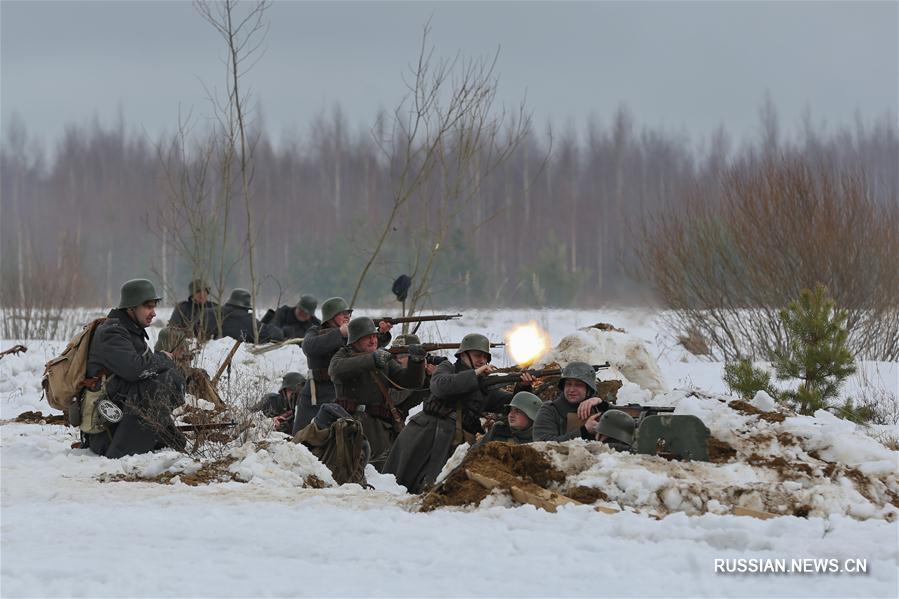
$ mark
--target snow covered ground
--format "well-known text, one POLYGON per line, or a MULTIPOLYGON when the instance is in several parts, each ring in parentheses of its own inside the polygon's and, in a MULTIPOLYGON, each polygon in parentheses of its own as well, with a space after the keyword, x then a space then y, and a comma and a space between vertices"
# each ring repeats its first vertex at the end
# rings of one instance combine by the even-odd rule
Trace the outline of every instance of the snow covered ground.
MULTIPOLYGON (((597 362, 608 358, 629 383, 621 391, 624 400, 677 406, 678 413, 698 414, 717 437, 731 445, 738 457, 728 464, 676 464, 652 457, 606 453, 599 444, 575 443, 556 463, 578 484, 605 489, 611 501, 633 510, 609 516, 587 506, 569 506, 552 515, 492 494, 477 508, 415 512, 416 501, 389 477, 366 472, 373 489, 350 486, 302 487, 312 475, 329 486, 330 474, 307 450, 274 433, 259 443, 233 448, 223 468, 222 482, 192 485, 204 464, 169 450, 112 461, 69 447, 76 436, 64 426, 8 422, 24 410, 51 411, 39 397, 43 362, 60 352, 63 342, 27 342, 29 353, 0 359, 0 595, 5 596, 671 596, 896 597, 899 566, 899 527, 896 508, 884 499, 897 492, 897 454, 870 438, 894 431, 862 429, 824 414, 769 422, 727 407, 720 364, 701 360, 684 351, 662 331, 656 314, 633 311, 529 311, 467 312, 463 320, 421 327, 423 341, 458 341, 465 332, 481 331, 498 342, 514 325, 533 320, 549 331, 554 344, 585 326, 603 321, 628 330, 611 344, 603 333, 579 332, 547 359, 587 355, 597 362), (866 559, 867 573, 832 572, 738 573, 716 572, 716 560, 785 560, 786 567, 803 558, 834 559, 803 566, 844 568, 855 559, 866 559), (810 518, 787 516, 766 520, 729 515, 731 504, 790 514, 793 502, 809 507, 810 518), (743 464, 752 452, 764 464, 779 456, 808 469, 787 481, 770 467, 743 464), (822 479, 820 469, 833 461, 845 465, 847 475, 822 479), (851 476, 868 482, 862 495, 851 476), (171 484, 131 481, 159 477, 171 484)), ((256 397, 264 391, 277 389, 282 372, 307 369, 301 350, 291 347, 255 356, 241 349, 223 386, 225 397, 256 397)), ((893 363, 865 363, 864 374, 849 381, 851 394, 875 386, 897 394, 899 367, 893 363)), ((211 372, 232 346, 224 340, 208 344, 199 360, 211 372)), ((764 412, 773 408, 763 395, 752 403, 764 412)), ((495 363, 509 365, 501 349, 495 363)))

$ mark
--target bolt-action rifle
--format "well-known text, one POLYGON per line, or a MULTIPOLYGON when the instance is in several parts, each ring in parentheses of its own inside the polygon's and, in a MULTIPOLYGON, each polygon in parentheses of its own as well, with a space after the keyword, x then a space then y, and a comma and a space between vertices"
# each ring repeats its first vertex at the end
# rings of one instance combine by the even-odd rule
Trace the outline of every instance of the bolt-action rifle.
POLYGON ((372 318, 376 326, 380 321, 384 321, 392 325, 398 324, 437 321, 444 321, 463 317, 462 314, 438 314, 436 315, 422 315, 399 317, 388 317, 372 318))
MULTIPOLYGON (((519 382, 521 374, 526 373, 538 378, 557 376, 561 376, 562 368, 549 368, 547 369, 525 369, 499 374, 490 374, 482 376, 480 382, 481 387, 491 387, 499 385, 504 385, 519 382)), ((594 372, 611 367, 608 361, 602 364, 593 365, 594 372)))
MULTIPOLYGON (((461 345, 461 343, 425 343, 420 346, 427 352, 449 349, 458 349, 461 345)), ((408 346, 395 346, 386 349, 391 353, 394 354, 406 353, 408 350, 408 346)), ((506 344, 501 342, 499 343, 491 343, 490 346, 492 348, 504 346, 506 344)))

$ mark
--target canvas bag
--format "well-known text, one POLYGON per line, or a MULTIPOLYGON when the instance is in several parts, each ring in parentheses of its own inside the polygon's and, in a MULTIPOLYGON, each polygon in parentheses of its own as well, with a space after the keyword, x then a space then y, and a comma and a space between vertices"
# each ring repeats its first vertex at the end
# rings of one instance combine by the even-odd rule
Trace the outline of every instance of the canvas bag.
POLYGON ((87 367, 90 344, 95 330, 107 318, 98 318, 89 323, 74 337, 70 341, 61 354, 46 363, 41 385, 50 406, 67 414, 72 402, 78 395, 84 385, 87 367))

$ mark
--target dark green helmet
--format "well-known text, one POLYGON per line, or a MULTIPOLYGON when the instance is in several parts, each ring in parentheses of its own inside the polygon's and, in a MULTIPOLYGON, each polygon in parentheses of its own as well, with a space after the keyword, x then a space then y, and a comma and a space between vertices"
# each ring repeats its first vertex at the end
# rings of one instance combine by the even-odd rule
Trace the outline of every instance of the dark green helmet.
POLYGON ((564 383, 566 379, 573 379, 581 381, 585 383, 592 394, 596 393, 596 376, 594 368, 589 364, 585 362, 571 362, 562 369, 559 385, 560 390, 564 390, 564 383))
POLYGON ((201 279, 195 279, 190 282, 188 287, 189 289, 189 296, 191 296, 198 291, 204 290, 208 293, 210 290, 210 286, 205 280, 201 279))
POLYGON ((185 330, 181 328, 166 327, 160 331, 157 341, 154 347, 154 351, 163 351, 173 353, 180 347, 187 342, 188 336, 185 330))
POLYGON ((604 435, 612 439, 629 445, 633 443, 635 424, 634 419, 628 414, 620 410, 616 410, 612 409, 605 412, 600 418, 597 429, 597 434, 604 435))
POLYGON ((226 301, 226 305, 229 305, 247 310, 251 310, 251 295, 249 291, 245 289, 237 288, 231 292, 229 299, 226 301))
POLYGON ((411 345, 417 345, 421 344, 420 338, 414 334, 401 334, 394 338, 392 342, 392 348, 405 348, 411 345))
POLYGON ((476 333, 471 333, 464 336, 458 349, 455 354, 457 358, 464 352, 473 350, 482 352, 488 355, 488 362, 492 360, 492 356, 490 352, 490 343, 486 336, 476 333))
POLYGON ((314 316, 317 305, 317 298, 311 295, 305 294, 300 297, 300 298, 296 306, 301 309, 308 313, 309 315, 314 316))
POLYGON ((342 312, 347 311, 352 311, 346 301, 340 297, 334 297, 324 301, 321 307, 322 315, 321 319, 322 323, 329 321, 342 312))
POLYGON ((128 281, 122 285, 119 305, 119 309, 131 308, 142 304, 148 301, 159 301, 162 299, 156 292, 153 283, 146 279, 134 279, 128 281))
POLYGON ((280 390, 289 389, 296 391, 300 391, 306 382, 306 378, 299 372, 288 372, 283 376, 280 390))
POLYGON ((347 326, 348 334, 347 345, 351 344, 365 336, 378 333, 372 319, 367 317, 358 317, 352 319, 347 326))
POLYGON ((543 403, 539 397, 532 393, 525 391, 521 391, 515 394, 509 405, 518 409, 525 413, 531 421, 535 421, 538 412, 543 403))

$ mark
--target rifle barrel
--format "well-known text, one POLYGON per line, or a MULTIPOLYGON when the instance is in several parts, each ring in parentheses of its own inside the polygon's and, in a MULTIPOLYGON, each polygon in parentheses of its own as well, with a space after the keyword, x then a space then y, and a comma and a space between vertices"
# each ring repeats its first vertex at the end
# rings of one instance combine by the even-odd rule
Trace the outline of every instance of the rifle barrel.
POLYGON ((234 426, 238 423, 232 422, 225 422, 223 423, 216 423, 194 424, 177 425, 176 428, 182 431, 193 431, 210 430, 224 428, 229 428, 234 426))
POLYGON ((461 318, 462 314, 440 314, 436 315, 424 315, 400 317, 382 317, 373 319, 376 324, 381 321, 385 321, 391 324, 398 324, 418 322, 425 322, 451 320, 457 318, 461 318))
MULTIPOLYGON (((425 343, 421 345, 426 352, 449 349, 458 349, 461 345, 461 343, 425 343)), ((406 346, 395 346, 388 348, 388 352, 395 354, 406 353, 406 346)), ((506 345, 503 343, 491 343, 490 347, 500 347, 506 345)))

